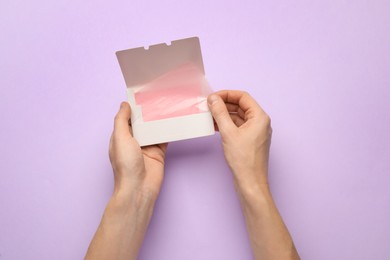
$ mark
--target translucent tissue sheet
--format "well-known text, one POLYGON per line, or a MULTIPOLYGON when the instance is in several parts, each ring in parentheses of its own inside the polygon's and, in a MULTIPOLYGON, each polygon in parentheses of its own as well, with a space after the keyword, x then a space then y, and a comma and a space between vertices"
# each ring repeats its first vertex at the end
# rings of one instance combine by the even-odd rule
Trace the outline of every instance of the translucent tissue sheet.
POLYGON ((207 96, 211 93, 211 89, 202 72, 194 65, 190 63, 187 63, 172 70, 147 83, 133 88, 136 104, 141 107, 142 114, 142 118, 144 122, 194 114, 205 112, 209 112, 207 105, 207 96))

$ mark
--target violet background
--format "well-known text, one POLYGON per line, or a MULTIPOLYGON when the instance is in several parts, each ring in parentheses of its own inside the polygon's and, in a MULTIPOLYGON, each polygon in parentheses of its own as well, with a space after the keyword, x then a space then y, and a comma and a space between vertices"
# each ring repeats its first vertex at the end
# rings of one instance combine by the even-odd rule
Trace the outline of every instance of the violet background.
MULTIPOLYGON (((113 118, 125 96, 125 85, 114 51, 195 36, 200 37, 207 76, 214 89, 241 89, 250 92, 270 115, 274 129, 269 180, 275 200, 303 259, 390 259, 390 137, 390 1, 311 1, 307 0, 287 1, 97 1, 1 0, 0 5, 0 161, 0 259, 82 259, 112 191, 113 181, 108 155, 108 144, 113 124, 113 118)), ((252 259, 244 221, 229 171, 224 162, 219 135, 210 137, 171 143, 168 151, 165 181, 138 259, 252 259)))

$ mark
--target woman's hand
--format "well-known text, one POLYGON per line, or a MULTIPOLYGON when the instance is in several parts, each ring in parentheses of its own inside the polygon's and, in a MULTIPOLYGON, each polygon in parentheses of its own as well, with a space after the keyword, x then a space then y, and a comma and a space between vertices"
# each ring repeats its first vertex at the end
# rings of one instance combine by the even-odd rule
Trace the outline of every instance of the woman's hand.
POLYGON ((154 205, 160 190, 164 173, 164 161, 167 144, 154 145, 141 148, 137 142, 132 136, 132 130, 129 124, 131 113, 130 107, 127 102, 123 102, 115 118, 114 126, 114 130, 111 137, 109 151, 110 160, 113 168, 115 181, 114 193, 107 206, 100 224, 92 241, 87 252, 86 259, 136 259, 153 212, 154 205))
POLYGON ((279 213, 271 195, 268 184, 268 162, 272 131, 269 117, 248 93, 240 91, 220 91, 208 96, 208 105, 216 123, 215 127, 221 134, 225 158, 233 173, 238 194, 246 221, 255 260, 256 259, 300 259, 291 237, 279 213))
POLYGON ((132 136, 132 130, 130 124, 131 108, 127 102, 122 102, 119 111, 115 117, 114 126, 114 130, 111 137, 109 149, 109 156, 114 171, 115 183, 114 193, 128 195, 135 192, 146 193, 154 197, 158 196, 162 183, 164 172, 164 162, 167 144, 152 145, 141 148, 137 142, 132 136))
POLYGON ((226 160, 234 175, 236 183, 239 187, 246 186, 268 186, 268 181, 267 177, 268 171, 268 162, 272 131, 269 117, 249 94, 245 92, 229 90, 230 91, 220 91, 213 94, 208 97, 208 103, 211 111, 216 123, 215 128, 220 132, 225 156, 226 160))

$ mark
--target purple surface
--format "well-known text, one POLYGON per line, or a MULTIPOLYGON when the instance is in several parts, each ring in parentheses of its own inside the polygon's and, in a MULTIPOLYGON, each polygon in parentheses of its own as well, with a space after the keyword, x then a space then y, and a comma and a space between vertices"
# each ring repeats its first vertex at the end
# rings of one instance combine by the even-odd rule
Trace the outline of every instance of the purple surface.
MULTIPOLYGON (((390 259, 390 137, 390 1, 194 1, 190 3, 183 1, 38 1, 3 0, 0 4, 0 144, 0 259, 79 259, 83 257, 112 191, 113 180, 108 155, 108 143, 114 116, 125 96, 125 85, 114 53, 118 50, 193 36, 200 36, 206 73, 214 89, 241 89, 249 91, 272 117, 274 133, 272 146, 270 180, 275 199, 303 259, 390 259)), ((252 259, 243 218, 232 183, 231 175, 225 165, 218 135, 211 137, 174 143, 169 146, 165 181, 139 259, 252 259)))

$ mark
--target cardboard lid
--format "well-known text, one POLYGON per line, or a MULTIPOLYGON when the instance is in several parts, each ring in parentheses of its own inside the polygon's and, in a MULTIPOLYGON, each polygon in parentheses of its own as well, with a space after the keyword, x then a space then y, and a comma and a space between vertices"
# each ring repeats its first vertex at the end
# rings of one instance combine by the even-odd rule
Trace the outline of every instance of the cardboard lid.
POLYGON ((197 67, 205 75, 203 64, 199 39, 198 36, 184 39, 172 41, 170 45, 163 43, 149 46, 149 48, 140 47, 116 52, 116 55, 120 65, 127 87, 133 87, 144 84, 180 66, 190 63, 197 67))

